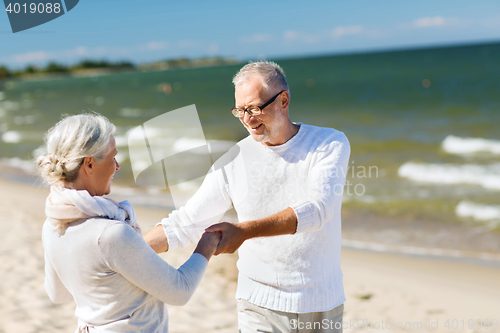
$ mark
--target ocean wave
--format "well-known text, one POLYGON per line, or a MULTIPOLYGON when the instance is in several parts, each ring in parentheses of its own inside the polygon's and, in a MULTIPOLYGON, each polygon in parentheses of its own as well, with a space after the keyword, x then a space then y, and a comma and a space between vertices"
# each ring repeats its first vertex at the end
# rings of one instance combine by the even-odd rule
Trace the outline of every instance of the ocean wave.
POLYGON ((359 250, 378 252, 403 254, 413 256, 439 257, 463 259, 472 259, 488 261, 496 263, 500 262, 500 255, 495 253, 476 252, 441 248, 432 248, 392 244, 385 244, 347 239, 343 238, 341 243, 343 248, 349 248, 359 250))
POLYGON ((7 143, 17 143, 21 142, 22 138, 22 136, 20 132, 10 130, 12 131, 8 131, 2 134, 2 140, 7 143))
POLYGON ((31 174, 35 172, 36 170, 34 162, 31 160, 24 160, 17 157, 12 157, 14 158, 4 158, 0 159, 0 165, 7 166, 12 168, 19 169, 31 174))
POLYGON ((142 116, 140 115, 144 112, 140 109, 136 108, 123 108, 119 110, 120 114, 121 115, 125 117, 130 117, 132 118, 142 116))
POLYGON ((487 165, 467 164, 462 165, 448 164, 434 164, 407 162, 398 168, 398 176, 419 182, 446 184, 470 184, 482 186, 483 188, 495 190, 500 190, 500 163, 496 163, 487 165))
POLYGON ((475 153, 484 152, 495 154, 500 154, 500 141, 496 140, 487 139, 479 138, 465 138, 449 135, 444 140, 442 143, 442 147, 445 152, 452 154, 458 154, 458 155, 475 153))
POLYGON ((476 220, 481 221, 500 221, 500 205, 493 205, 481 204, 463 200, 456 206, 455 211, 456 215, 460 217, 470 217, 476 220))
POLYGON ((115 143, 117 147, 127 147, 128 145, 128 138, 126 136, 116 135, 115 133, 114 137, 115 139, 115 143))
POLYGON ((20 109, 20 104, 17 102, 5 100, 4 101, 0 101, 0 110, 9 111, 16 111, 20 109))

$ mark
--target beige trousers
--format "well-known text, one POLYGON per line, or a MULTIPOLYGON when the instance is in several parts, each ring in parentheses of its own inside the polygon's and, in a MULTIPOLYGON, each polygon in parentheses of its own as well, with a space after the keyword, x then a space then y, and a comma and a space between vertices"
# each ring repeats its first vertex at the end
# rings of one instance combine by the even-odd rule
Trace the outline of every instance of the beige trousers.
POLYGON ((264 332, 269 333, 324 333, 328 332, 343 333, 342 324, 344 305, 342 304, 331 310, 323 312, 314 312, 301 314, 276 311, 260 307, 239 298, 237 302, 239 333, 246 333, 264 332))

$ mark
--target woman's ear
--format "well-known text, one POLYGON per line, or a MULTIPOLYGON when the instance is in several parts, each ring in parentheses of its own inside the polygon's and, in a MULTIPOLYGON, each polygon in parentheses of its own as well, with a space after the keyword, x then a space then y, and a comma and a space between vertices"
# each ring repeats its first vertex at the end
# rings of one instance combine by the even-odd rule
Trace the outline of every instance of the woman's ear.
POLYGON ((91 157, 85 157, 83 162, 82 165, 83 171, 88 174, 92 174, 94 165, 95 162, 94 157, 90 156, 91 157))

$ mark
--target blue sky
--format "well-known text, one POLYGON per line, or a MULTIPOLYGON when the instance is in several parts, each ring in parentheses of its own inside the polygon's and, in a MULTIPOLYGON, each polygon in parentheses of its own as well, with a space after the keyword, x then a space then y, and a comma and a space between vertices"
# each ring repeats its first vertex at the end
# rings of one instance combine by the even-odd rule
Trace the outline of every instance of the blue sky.
POLYGON ((137 63, 182 57, 197 58, 205 56, 237 57, 241 59, 276 58, 395 49, 436 45, 448 45, 500 40, 500 0, 465 1, 461 0, 419 1, 386 0, 274 1, 229 1, 225 0, 205 1, 128 0, 114 1, 81 0, 72 11, 48 23, 16 34, 12 34, 6 11, 0 13, 0 63, 13 68, 23 67, 27 64, 43 65, 52 60, 67 64, 74 63, 82 59, 130 60, 137 63))

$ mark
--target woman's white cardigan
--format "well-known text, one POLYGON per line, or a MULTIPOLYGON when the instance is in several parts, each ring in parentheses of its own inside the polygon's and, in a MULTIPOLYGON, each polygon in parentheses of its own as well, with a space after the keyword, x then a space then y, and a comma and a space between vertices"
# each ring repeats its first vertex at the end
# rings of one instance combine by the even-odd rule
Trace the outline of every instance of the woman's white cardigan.
POLYGON ((94 332, 168 332, 168 316, 165 304, 184 305, 189 300, 207 268, 207 260, 201 254, 193 254, 187 262, 177 270, 169 265, 152 250, 135 230, 124 222, 102 218, 90 218, 72 222, 62 236, 57 234, 50 219, 45 222, 42 236, 45 255, 45 288, 51 300, 57 303, 69 301, 73 298, 77 305, 75 314, 79 319, 79 326, 82 331, 94 332))

